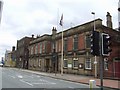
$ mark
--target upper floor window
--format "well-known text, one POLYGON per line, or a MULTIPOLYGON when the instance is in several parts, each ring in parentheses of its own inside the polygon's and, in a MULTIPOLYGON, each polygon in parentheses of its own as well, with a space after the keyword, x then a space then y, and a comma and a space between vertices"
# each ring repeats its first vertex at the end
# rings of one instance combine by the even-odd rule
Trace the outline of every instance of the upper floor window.
POLYGON ((90 35, 87 35, 86 38, 86 48, 90 48, 91 46, 91 39, 90 35))
POLYGON ((74 42, 73 46, 73 50, 77 50, 78 48, 78 35, 75 35, 74 37, 73 44, 74 42))
POLYGON ((40 55, 42 52, 42 43, 40 43, 40 55))
POLYGON ((44 40, 43 45, 43 53, 47 52, 46 51, 46 42, 44 40))
POLYGON ((54 52, 55 48, 55 41, 53 41, 52 44, 52 49, 51 47, 52 50, 50 51, 54 52))
POLYGON ((38 44, 36 44, 35 49, 35 54, 39 53, 38 52, 38 44))

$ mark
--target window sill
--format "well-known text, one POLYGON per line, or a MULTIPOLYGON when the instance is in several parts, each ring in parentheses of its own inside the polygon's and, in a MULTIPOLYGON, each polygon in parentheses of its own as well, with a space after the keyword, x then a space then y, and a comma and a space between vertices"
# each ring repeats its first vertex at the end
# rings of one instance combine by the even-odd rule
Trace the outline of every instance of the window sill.
POLYGON ((73 69, 78 69, 78 67, 73 67, 73 69))
POLYGON ((85 68, 85 70, 93 70, 90 68, 85 68))

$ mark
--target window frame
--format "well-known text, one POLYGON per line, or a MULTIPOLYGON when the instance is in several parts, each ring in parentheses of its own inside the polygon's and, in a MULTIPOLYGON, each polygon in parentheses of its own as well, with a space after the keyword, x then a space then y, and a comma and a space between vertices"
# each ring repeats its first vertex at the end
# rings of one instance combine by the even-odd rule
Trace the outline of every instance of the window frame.
POLYGON ((85 69, 90 70, 92 69, 92 62, 91 58, 86 58, 85 63, 85 69), (89 60, 89 61, 88 62, 88 60, 89 60), (87 65, 88 64, 90 65, 87 65))
POLYGON ((76 68, 77 69, 79 64, 78 63, 79 62, 78 59, 79 58, 73 58, 73 68, 76 68), (77 60, 77 63, 75 63, 76 62, 77 60), (78 64, 76 65, 74 64, 78 64))
POLYGON ((79 35, 74 35, 73 42, 73 50, 78 50, 78 45, 79 41, 78 38, 79 40, 78 36, 79 35))
POLYGON ((85 39, 86 42, 85 47, 87 48, 91 48, 91 39, 90 34, 87 34, 86 37, 86 41, 85 39))
POLYGON ((68 59, 64 59, 64 68, 68 68, 68 59), (66 62, 66 63, 65 64, 65 62, 66 62))

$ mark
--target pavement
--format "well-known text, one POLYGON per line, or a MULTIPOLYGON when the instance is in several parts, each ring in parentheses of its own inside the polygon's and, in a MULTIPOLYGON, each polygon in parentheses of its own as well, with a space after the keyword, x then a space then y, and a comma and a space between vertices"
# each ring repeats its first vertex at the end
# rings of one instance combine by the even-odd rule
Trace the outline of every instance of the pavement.
MULTIPOLYGON (((100 86, 101 82, 99 78, 95 78, 92 76, 85 76, 81 75, 69 74, 62 74, 62 75, 59 73, 56 74, 54 73, 41 72, 37 71, 23 69, 21 70, 29 72, 36 74, 50 77, 60 79, 66 80, 74 82, 76 82, 84 84, 88 84, 89 86, 89 81, 91 80, 95 80, 97 86, 100 86)), ((103 79, 103 87, 115 89, 119 90, 118 89, 120 90, 120 81, 116 80, 108 79, 103 79)))

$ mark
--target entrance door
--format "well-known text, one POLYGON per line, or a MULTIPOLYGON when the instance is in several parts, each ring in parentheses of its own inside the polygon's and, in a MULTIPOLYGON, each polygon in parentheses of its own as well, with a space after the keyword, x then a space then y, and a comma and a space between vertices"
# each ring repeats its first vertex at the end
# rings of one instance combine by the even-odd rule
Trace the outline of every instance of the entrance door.
POLYGON ((48 72, 50 67, 50 59, 46 59, 46 66, 45 64, 46 68, 46 72, 48 72))

